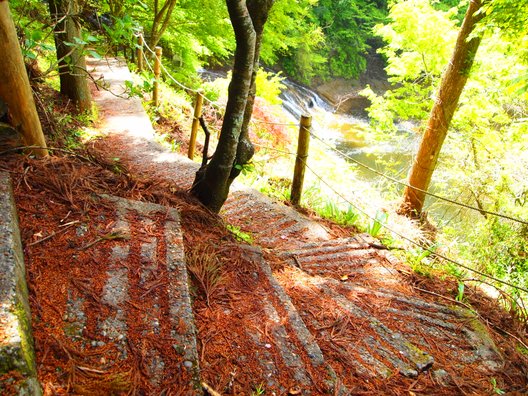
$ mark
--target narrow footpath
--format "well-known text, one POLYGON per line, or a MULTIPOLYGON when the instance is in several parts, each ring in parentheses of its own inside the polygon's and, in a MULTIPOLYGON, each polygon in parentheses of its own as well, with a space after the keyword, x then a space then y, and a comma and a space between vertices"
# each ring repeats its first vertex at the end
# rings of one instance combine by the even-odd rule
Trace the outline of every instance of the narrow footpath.
MULTIPOLYGON (((358 235, 345 239, 332 239, 323 226, 302 216, 293 209, 242 186, 236 184, 221 214, 227 222, 253 235, 256 247, 248 247, 248 253, 272 287, 271 294, 261 300, 263 315, 248 332, 245 342, 253 343, 254 357, 261 361, 261 380, 265 388, 284 395, 294 384, 278 384, 275 375, 279 370, 289 370, 299 389, 315 392, 326 387, 313 383, 311 372, 326 371, 335 394, 347 394, 348 375, 387 378, 398 375, 415 378, 421 375, 428 375, 440 386, 455 385, 460 378, 471 377, 480 372, 492 374, 504 366, 503 358, 487 334, 486 329, 470 311, 417 291, 406 279, 407 270, 386 251, 372 247, 376 241, 368 235, 358 235), (271 271, 267 256, 281 262, 279 271, 271 271), (455 372, 448 372, 445 367, 453 367, 452 362, 458 362, 455 372), (280 355, 279 359, 270 356, 274 351, 280 355)), ((154 142, 154 133, 146 115, 137 101, 119 98, 109 93, 123 88, 123 80, 129 79, 127 67, 111 61, 90 64, 109 86, 109 91, 101 91, 95 97, 101 116, 107 122, 104 128, 113 145, 121 148, 116 154, 135 172, 151 174, 170 180, 185 189, 189 189, 198 165, 177 154, 167 152, 154 142)), ((246 357, 237 363, 243 365, 246 357)))
MULTIPOLYGON (((103 195, 95 198, 101 213, 93 218, 78 221, 62 243, 74 250, 55 251, 46 272, 30 276, 28 281, 39 304, 56 306, 47 319, 34 312, 39 321, 53 324, 35 327, 37 332, 50 331, 51 346, 36 345, 39 378, 47 394, 56 394, 57 378, 62 378, 61 388, 72 394, 123 394, 182 395, 219 394, 248 395, 283 395, 416 394, 461 395, 493 394, 498 388, 519 392, 526 387, 526 372, 511 363, 508 353, 474 312, 443 295, 427 290, 427 278, 419 278, 369 235, 361 234, 336 239, 323 224, 236 182, 221 214, 224 221, 253 236, 252 245, 224 240, 200 242, 181 226, 180 208, 103 195), (71 362, 68 372, 58 376, 53 367, 60 359, 71 362), (92 265, 77 267, 74 260, 90 252, 92 265), (209 249, 214 244, 216 251, 237 253, 223 260, 209 249), (233 270, 217 276, 218 260, 233 270), (202 287, 207 297, 198 297, 202 287), (61 337, 72 341, 67 346, 61 337), (60 287, 49 286, 56 280, 60 287)), ((126 65, 115 59, 91 60, 87 66, 102 88, 93 91, 105 136, 94 146, 109 158, 114 158, 139 179, 151 178, 187 191, 199 165, 156 144, 154 130, 138 98, 123 98, 124 82, 132 79, 126 65)), ((49 247, 45 242, 25 249, 34 258, 49 247)), ((36 214, 20 209, 23 224, 37 221, 36 214)))

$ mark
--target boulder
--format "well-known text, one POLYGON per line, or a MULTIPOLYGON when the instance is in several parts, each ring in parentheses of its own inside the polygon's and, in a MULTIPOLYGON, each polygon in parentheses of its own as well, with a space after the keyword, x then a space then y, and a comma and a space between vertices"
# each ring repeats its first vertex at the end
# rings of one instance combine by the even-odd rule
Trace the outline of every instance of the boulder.
POLYGON ((369 54, 367 57, 367 69, 360 75, 358 79, 349 79, 337 78, 321 84, 315 87, 316 92, 332 104, 339 113, 356 115, 357 116, 367 116, 366 108, 370 106, 370 101, 358 93, 368 85, 378 94, 382 94, 391 87, 384 69, 385 64, 382 58, 377 54, 369 54))

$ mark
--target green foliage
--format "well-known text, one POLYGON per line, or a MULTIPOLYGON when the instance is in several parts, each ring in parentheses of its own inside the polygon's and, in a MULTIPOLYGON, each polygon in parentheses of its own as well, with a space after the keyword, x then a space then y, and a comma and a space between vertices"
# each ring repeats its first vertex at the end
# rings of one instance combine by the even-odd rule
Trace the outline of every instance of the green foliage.
POLYGON ((52 33, 49 22, 47 5, 39 1, 16 0, 8 2, 10 7, 20 40, 22 53, 26 60, 39 60, 43 57, 49 57, 54 54, 55 48, 52 33))
POLYGON ((246 175, 254 171, 255 169, 255 167, 253 163, 251 162, 244 164, 235 164, 234 167, 235 169, 240 170, 243 175, 246 175))
POLYGON ((327 60, 319 52, 322 48, 325 40, 323 30, 318 24, 313 14, 313 7, 317 4, 317 0, 301 0, 293 2, 286 0, 278 0, 273 7, 266 25, 262 43, 261 58, 268 65, 280 64, 287 74, 305 82, 309 81, 316 75, 324 73, 324 65, 327 60))
POLYGON ((514 225, 509 222, 495 219, 490 220, 476 227, 471 236, 472 244, 468 247, 468 251, 475 260, 480 263, 480 269, 495 274, 501 278, 513 283, 526 286, 528 283, 528 226, 524 225, 514 225))
POLYGON ((455 300, 459 302, 463 302, 464 298, 465 286, 464 282, 459 281, 458 283, 457 290, 457 294, 455 298, 455 300))
POLYGON ((357 212, 357 210, 350 205, 346 205, 344 209, 341 209, 338 204, 332 201, 325 201, 324 205, 319 213, 323 217, 328 218, 334 221, 339 224, 342 224, 348 226, 354 226, 359 219, 359 215, 357 212))
POLYGON ((102 25, 109 40, 108 44, 116 48, 120 46, 124 46, 128 47, 135 48, 134 36, 140 29, 139 24, 129 15, 127 14, 121 17, 114 16, 112 20, 113 24, 110 26, 102 25))
POLYGON ((279 96, 282 91, 286 87, 281 83, 284 79, 280 73, 267 72, 262 69, 259 69, 257 74, 256 81, 256 95, 267 101, 270 104, 281 104, 282 102, 279 96))
POLYGON ((497 386, 497 382, 495 378, 493 377, 491 377, 490 380, 490 382, 493 388, 493 393, 499 395, 504 395, 505 393, 506 392, 502 390, 497 386))
POLYGON ((271 11, 262 46, 262 60, 269 65, 279 64, 287 74, 303 82, 309 82, 315 77, 323 79, 333 77, 356 78, 365 68, 366 63, 365 58, 366 52, 374 42, 372 31, 372 27, 383 20, 387 11, 386 1, 352 0, 301 0, 293 2, 285 0, 278 0, 271 11))
POLYGON ((355 226, 359 219, 359 215, 356 210, 350 205, 339 205, 336 201, 324 200, 321 205, 317 205, 313 208, 317 214, 324 218, 331 220, 339 224, 347 226, 355 226))
POLYGON ((375 216, 375 217, 370 223, 367 228, 367 233, 376 238, 382 229, 384 224, 386 224, 388 217, 388 213, 383 211, 378 211, 375 216))
POLYGON ((134 81, 126 80, 125 83, 126 92, 129 97, 138 97, 143 98, 146 93, 152 92, 154 83, 154 77, 150 76, 145 73, 143 78, 142 78, 140 83, 135 83, 134 81))
POLYGON ((248 244, 253 244, 253 238, 250 234, 243 231, 238 227, 230 224, 227 224, 226 226, 229 232, 230 232, 234 235, 236 239, 242 242, 244 242, 248 244))
POLYGON ((500 28, 504 34, 510 37, 516 37, 522 39, 528 30, 526 11, 528 8, 528 0, 490 0, 484 6, 484 11, 487 16, 484 22, 486 25, 500 28))
MULTIPOLYGON (((282 83, 283 79, 280 72, 278 73, 268 72, 260 68, 257 73, 256 82, 256 95, 262 99, 266 100, 270 104, 281 104, 282 102, 279 96, 281 92, 285 87, 282 83)), ((218 78, 213 81, 206 82, 201 85, 207 98, 213 101, 227 102, 228 87, 231 80, 231 72, 229 72, 225 78, 218 78)))
POLYGON ((39 29, 30 29, 26 27, 24 30, 23 37, 25 37, 21 46, 22 53, 25 58, 30 59, 37 59, 38 54, 47 51, 54 51, 55 47, 51 44, 45 41, 45 32, 39 29))
MULTIPOLYGON (((190 82, 196 75, 196 70, 204 63, 223 63, 234 51, 234 37, 224 1, 218 0, 200 0, 179 2, 173 11, 170 23, 160 43, 163 48, 166 58, 171 59, 173 64, 169 66, 178 80, 186 82, 190 82)), ((139 18, 146 32, 152 27, 152 20, 148 11, 139 18)), ((152 1, 147 1, 148 10, 153 9, 152 1)))
POLYGON ((251 394, 251 396, 260 396, 265 394, 265 391, 264 384, 260 384, 256 386, 255 385, 251 394))
POLYGON ((432 268, 426 260, 430 256, 436 251, 438 245, 434 244, 424 248, 417 246, 413 248, 407 249, 405 252, 405 259, 406 261, 416 273, 426 276, 429 276, 432 268))
POLYGON ((367 42, 372 36, 372 26, 384 20, 386 13, 383 2, 375 2, 364 0, 320 0, 314 9, 314 13, 318 21, 319 26, 325 31, 326 45, 322 53, 328 60, 327 69, 330 76, 336 77, 355 78, 365 69, 366 63, 364 56, 369 46, 367 42))
POLYGON ((361 93, 371 100, 371 105, 368 110, 373 120, 373 126, 380 131, 391 133, 395 131, 394 120, 422 120, 426 118, 431 108, 433 101, 433 94, 443 70, 450 58, 457 35, 456 21, 452 19, 458 10, 454 8, 446 12, 434 9, 429 0, 409 0, 396 3, 390 9, 389 14, 390 24, 375 26, 375 33, 386 42, 385 46, 378 51, 387 58, 387 65, 386 69, 390 82, 394 84, 394 88, 386 92, 383 96, 378 96, 371 89, 366 89, 361 93))

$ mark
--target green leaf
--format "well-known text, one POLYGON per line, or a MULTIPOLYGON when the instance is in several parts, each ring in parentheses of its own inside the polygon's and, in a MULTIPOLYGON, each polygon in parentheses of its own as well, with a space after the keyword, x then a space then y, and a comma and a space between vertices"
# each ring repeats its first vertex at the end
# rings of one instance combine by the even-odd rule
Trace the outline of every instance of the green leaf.
POLYGON ((94 58, 99 60, 103 58, 102 57, 100 54, 93 50, 87 50, 87 53, 91 55, 94 58))

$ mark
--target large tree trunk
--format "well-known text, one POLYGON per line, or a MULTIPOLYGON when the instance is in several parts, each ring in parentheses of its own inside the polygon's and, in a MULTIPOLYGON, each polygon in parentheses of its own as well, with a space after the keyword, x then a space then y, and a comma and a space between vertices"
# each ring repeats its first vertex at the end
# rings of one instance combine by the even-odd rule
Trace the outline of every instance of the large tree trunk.
POLYGON ((42 147, 42 149, 33 149, 32 152, 39 156, 47 156, 46 144, 41 125, 37 112, 22 54, 19 44, 14 23, 9 8, 8 1, 0 0, 0 97, 3 102, 7 104, 12 125, 20 132, 26 145, 32 145, 42 147))
POLYGON ((485 14, 479 12, 485 0, 471 0, 462 25, 451 60, 443 76, 439 90, 429 118, 428 124, 410 172, 408 182, 411 187, 406 187, 404 192, 403 201, 399 212, 412 217, 420 217, 426 196, 427 191, 438 159, 439 154, 461 94, 469 75, 481 39, 478 35, 471 36, 475 26, 485 14), (424 191, 419 191, 413 188, 414 187, 424 191))
POLYGON ((49 4, 50 14, 55 24, 54 31, 59 73, 60 75, 60 91, 74 102, 80 112, 91 110, 91 94, 88 85, 85 59, 82 45, 67 45, 67 43, 74 43, 81 37, 80 25, 78 19, 78 14, 79 10, 77 0, 49 0, 49 4))
POLYGON ((227 198, 230 185, 238 173, 236 165, 243 165, 250 159, 253 153, 253 148, 248 138, 247 130, 253 106, 256 66, 258 62, 258 56, 263 28, 274 0, 255 0, 246 2, 245 0, 226 0, 237 43, 232 78, 229 88, 227 105, 218 145, 209 164, 198 172, 191 191, 204 205, 214 212, 218 212, 227 198))

